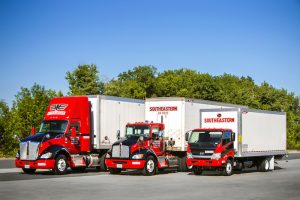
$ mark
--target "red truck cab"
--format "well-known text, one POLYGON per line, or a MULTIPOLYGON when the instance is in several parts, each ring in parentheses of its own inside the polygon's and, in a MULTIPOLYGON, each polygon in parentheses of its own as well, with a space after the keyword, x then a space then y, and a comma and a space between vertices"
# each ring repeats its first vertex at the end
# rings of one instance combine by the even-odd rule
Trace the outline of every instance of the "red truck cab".
POLYGON ((31 135, 25 138, 20 141, 20 149, 16 157, 15 164, 17 168, 22 168, 25 173, 34 173, 36 169, 52 169, 57 174, 65 174, 68 167, 77 168, 78 169, 86 166, 87 161, 84 157, 79 155, 87 154, 91 151, 90 138, 90 106, 87 97, 64 97, 60 98, 53 98, 50 102, 38 132, 31 135))
POLYGON ((186 140, 188 141, 187 154, 187 164, 194 172, 194 174, 198 175, 202 174, 203 170, 218 170, 222 171, 226 175, 231 175, 233 171, 234 157, 235 153, 234 150, 234 146, 235 134, 229 129, 208 129, 195 129, 191 132, 189 138, 186 134, 186 140))
POLYGON ((106 156, 105 163, 111 174, 119 174, 122 170, 131 169, 140 169, 144 175, 154 175, 159 169, 171 167, 177 167, 177 159, 173 156, 165 151, 165 143, 163 138, 164 124, 160 123, 136 122, 138 123, 127 123, 126 129, 125 138, 122 139, 116 142, 112 145, 112 149, 108 152, 106 156))

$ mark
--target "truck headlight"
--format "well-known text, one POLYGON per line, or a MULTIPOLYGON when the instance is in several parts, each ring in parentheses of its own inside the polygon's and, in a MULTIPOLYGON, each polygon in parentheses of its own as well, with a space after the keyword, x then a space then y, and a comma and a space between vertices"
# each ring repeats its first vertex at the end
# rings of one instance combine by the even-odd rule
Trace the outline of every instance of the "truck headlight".
POLYGON ((143 158, 143 154, 136 154, 132 156, 132 159, 142 159, 143 158))
POLYGON ((187 157, 188 159, 192 159, 193 157, 192 158, 192 153, 187 153, 187 157))
POLYGON ((220 159, 221 157, 221 153, 214 153, 211 157, 211 159, 216 160, 220 159))
POLYGON ((47 159, 51 157, 52 155, 52 153, 50 152, 46 152, 48 153, 42 154, 40 158, 43 159, 47 159))
POLYGON ((16 158, 19 159, 20 157, 19 152, 16 153, 16 158))
POLYGON ((106 155, 106 158, 111 158, 110 154, 108 152, 106 155))

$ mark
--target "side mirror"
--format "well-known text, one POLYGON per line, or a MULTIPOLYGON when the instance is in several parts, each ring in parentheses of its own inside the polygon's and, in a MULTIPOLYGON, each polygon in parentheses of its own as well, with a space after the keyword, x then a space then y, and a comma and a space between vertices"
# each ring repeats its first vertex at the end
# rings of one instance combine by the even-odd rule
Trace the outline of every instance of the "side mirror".
POLYGON ((119 141, 120 138, 120 130, 117 130, 116 137, 119 141))
POLYGON ((14 134, 13 138, 19 141, 20 143, 20 139, 18 135, 16 134, 14 134))
POLYGON ((163 137, 164 133, 164 131, 159 131, 158 135, 159 137, 163 137))
POLYGON ((77 128, 73 127, 71 129, 71 137, 74 138, 76 137, 76 129, 77 128))
POLYGON ((185 133, 185 141, 188 141, 189 140, 189 136, 191 131, 189 131, 185 133))
POLYGON ((231 137, 231 141, 235 141, 235 134, 236 133, 232 132, 231 137))
POLYGON ((31 132, 32 135, 36 134, 35 133, 35 127, 32 127, 31 132))

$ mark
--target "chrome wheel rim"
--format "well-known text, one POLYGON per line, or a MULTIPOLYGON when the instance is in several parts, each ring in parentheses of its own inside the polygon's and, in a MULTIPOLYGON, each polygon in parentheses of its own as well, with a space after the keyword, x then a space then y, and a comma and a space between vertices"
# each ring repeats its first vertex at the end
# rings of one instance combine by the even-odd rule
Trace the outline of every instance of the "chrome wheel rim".
POLYGON ((60 159, 58 162, 57 166, 58 170, 62 172, 63 171, 66 169, 66 161, 64 159, 60 159))
POLYGON ((154 161, 152 160, 148 160, 147 165, 146 167, 148 172, 152 173, 154 171, 155 165, 154 161))
POLYGON ((230 174, 232 170, 232 166, 231 163, 227 163, 226 168, 227 175, 228 174, 230 174))

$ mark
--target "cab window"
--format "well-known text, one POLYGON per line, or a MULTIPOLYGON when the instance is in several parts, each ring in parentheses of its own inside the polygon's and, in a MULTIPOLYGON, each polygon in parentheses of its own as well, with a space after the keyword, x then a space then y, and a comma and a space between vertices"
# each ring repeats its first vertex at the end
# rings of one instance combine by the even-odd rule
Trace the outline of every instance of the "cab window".
POLYGON ((74 126, 76 130, 76 133, 79 133, 80 131, 80 124, 77 122, 72 122, 70 125, 69 134, 71 134, 71 130, 74 126))
POLYGON ((231 143, 231 132, 224 132, 222 138, 222 145, 225 145, 229 143, 230 141, 231 143))

